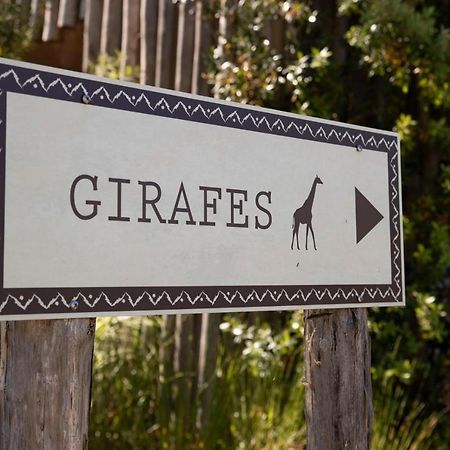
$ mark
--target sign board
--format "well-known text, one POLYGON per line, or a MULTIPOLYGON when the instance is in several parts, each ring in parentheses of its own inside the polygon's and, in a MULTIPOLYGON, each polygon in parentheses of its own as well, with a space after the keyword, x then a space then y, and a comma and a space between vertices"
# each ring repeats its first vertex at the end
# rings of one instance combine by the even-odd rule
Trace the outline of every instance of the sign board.
POLYGON ((399 142, 397 134, 222 101, 1 59, 0 63, 1 231, 1 281, 0 318, 9 319, 163 313, 404 305, 401 217, 399 142))

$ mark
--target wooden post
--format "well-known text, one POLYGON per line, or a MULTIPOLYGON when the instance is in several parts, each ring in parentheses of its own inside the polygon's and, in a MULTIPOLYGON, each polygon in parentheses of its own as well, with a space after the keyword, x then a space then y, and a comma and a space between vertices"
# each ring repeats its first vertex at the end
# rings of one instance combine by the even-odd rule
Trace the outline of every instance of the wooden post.
POLYGON ((143 84, 155 85, 155 70, 156 54, 157 34, 158 12, 158 0, 141 0, 140 21, 140 66, 141 70, 140 75, 140 82, 143 84))
POLYGON ((78 17, 78 0, 60 0, 59 8, 58 23, 58 27, 73 27, 75 24, 78 17))
POLYGON ((50 0, 45 2, 44 21, 42 36, 42 41, 45 42, 53 41, 58 39, 58 31, 57 22, 58 16, 59 0, 50 0))
POLYGON ((195 23, 195 33, 194 48, 192 68, 192 85, 191 92, 195 94, 205 95, 206 96, 210 95, 210 87, 203 75, 207 70, 207 57, 211 47, 215 45, 217 41, 217 26, 215 18, 205 18, 205 6, 202 0, 196 0, 195 23))
POLYGON ((126 79, 127 71, 127 67, 130 66, 134 69, 139 65, 140 51, 140 38, 139 34, 140 30, 140 0, 123 0, 122 23, 122 41, 121 46, 122 52, 120 64, 120 75, 121 79, 126 79))
POLYGON ((179 3, 178 29, 177 34, 176 60, 175 75, 175 89, 187 92, 191 92, 192 82, 192 73, 194 49, 195 27, 195 3, 190 1, 179 3))
POLYGON ((29 449, 42 450, 87 450, 93 348, 95 328, 95 319, 72 319, 70 320, 53 320, 10 322, 0 323, 0 449, 5 450, 29 449))
POLYGON ((176 64, 175 63, 177 43, 177 36, 176 31, 178 27, 178 4, 168 0, 158 0, 158 14, 157 33, 156 54, 155 69, 156 67, 155 80, 155 85, 159 87, 169 88, 170 89, 174 87, 175 71, 176 64))
POLYGON ((43 15, 44 9, 44 0, 32 0, 30 7, 30 21, 31 33, 33 41, 40 40, 42 35, 44 14, 43 15))
POLYGON ((103 10, 101 34, 100 49, 100 54, 114 55, 116 51, 121 50, 122 22, 122 0, 104 0, 103 5, 103 10))
POLYGON ((90 63, 96 63, 100 52, 100 45, 102 24, 103 4, 103 0, 87 0, 85 6, 83 37, 83 55, 82 70, 87 73, 90 63))
POLYGON ((305 409, 307 425, 308 450, 335 449, 354 449, 360 450, 369 449, 372 417, 372 397, 370 367, 370 342, 367 323, 367 313, 365 309, 342 309, 338 310, 315 310, 305 311, 305 352, 304 356, 305 366, 305 409))

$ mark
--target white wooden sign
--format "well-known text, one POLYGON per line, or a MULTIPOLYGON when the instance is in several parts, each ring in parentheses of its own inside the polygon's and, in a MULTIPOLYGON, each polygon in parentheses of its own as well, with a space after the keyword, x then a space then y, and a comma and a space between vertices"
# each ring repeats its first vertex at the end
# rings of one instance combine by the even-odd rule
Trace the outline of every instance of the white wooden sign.
POLYGON ((404 305, 401 221, 399 140, 396 134, 143 86, 0 59, 0 115, 2 244, 0 249, 3 269, 0 305, 0 318, 63 317, 214 311, 404 305))

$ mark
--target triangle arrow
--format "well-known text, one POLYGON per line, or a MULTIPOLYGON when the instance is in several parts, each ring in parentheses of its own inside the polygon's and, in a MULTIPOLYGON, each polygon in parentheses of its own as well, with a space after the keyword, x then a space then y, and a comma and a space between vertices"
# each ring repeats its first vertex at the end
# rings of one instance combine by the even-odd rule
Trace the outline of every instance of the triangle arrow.
POLYGON ((383 216, 361 192, 355 187, 355 200, 356 222, 356 243, 359 243, 383 218, 383 216))

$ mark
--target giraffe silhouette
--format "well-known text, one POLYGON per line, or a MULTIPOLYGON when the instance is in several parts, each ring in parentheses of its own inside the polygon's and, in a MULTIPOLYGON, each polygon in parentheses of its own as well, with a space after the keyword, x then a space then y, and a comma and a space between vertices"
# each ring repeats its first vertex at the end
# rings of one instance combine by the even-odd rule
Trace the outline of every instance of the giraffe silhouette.
POLYGON ((316 175, 314 180, 309 194, 307 198, 301 207, 296 210, 293 215, 293 222, 292 227, 293 231, 292 236, 291 249, 293 249, 294 241, 294 237, 296 237, 297 249, 300 250, 298 238, 299 229, 301 224, 306 224, 307 227, 306 232, 306 250, 308 250, 308 233, 310 229, 313 239, 314 249, 317 250, 315 240, 314 232, 312 226, 312 208, 314 200, 316 188, 317 184, 323 184, 320 178, 316 175))

